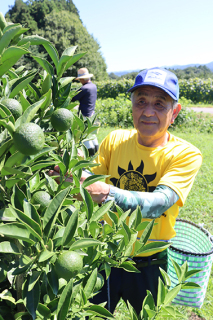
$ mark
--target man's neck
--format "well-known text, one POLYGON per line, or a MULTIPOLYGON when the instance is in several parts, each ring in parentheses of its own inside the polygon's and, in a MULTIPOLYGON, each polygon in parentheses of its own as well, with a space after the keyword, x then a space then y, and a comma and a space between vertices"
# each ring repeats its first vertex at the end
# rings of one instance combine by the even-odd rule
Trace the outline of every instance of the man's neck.
POLYGON ((162 147, 166 145, 169 140, 169 136, 170 137, 168 132, 166 132, 166 134, 162 137, 158 139, 153 140, 153 138, 152 137, 148 138, 147 137, 143 139, 139 134, 138 132, 138 142, 139 144, 144 146, 147 147, 153 148, 162 147))

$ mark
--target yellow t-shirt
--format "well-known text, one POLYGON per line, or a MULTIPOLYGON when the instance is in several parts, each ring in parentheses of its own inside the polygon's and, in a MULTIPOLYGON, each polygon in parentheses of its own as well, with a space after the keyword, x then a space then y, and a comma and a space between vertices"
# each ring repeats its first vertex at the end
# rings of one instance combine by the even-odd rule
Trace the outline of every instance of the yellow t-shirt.
MULTIPOLYGON (((93 168, 93 172, 96 174, 111 175, 106 179, 106 183, 111 184, 121 189, 145 192, 152 192, 159 185, 164 185, 169 187, 175 191, 179 196, 179 200, 162 215, 155 220, 156 223, 151 234, 150 239, 155 240, 169 240, 174 237, 176 233, 174 229, 175 221, 178 215, 179 207, 183 205, 192 186, 193 182, 202 162, 202 156, 200 151, 194 146, 186 141, 175 136, 169 133, 169 141, 165 146, 154 148, 146 147, 139 144, 137 140, 137 131, 134 129, 130 130, 117 130, 110 133, 102 142, 99 149, 99 155, 96 160, 101 165, 93 168)), ((104 216, 105 220, 110 223, 108 216, 104 216)), ((149 219, 143 219, 143 221, 152 221, 149 219)), ((143 232, 138 232, 139 238, 143 232)))

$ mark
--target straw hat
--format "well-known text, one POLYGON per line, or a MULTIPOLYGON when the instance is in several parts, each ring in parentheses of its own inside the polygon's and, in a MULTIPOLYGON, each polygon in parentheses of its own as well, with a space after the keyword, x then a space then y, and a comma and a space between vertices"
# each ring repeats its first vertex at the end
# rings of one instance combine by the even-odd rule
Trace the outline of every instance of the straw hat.
POLYGON ((92 77, 93 75, 94 74, 89 74, 88 69, 86 68, 80 68, 78 71, 78 78, 77 76, 76 80, 81 79, 88 79, 92 77))

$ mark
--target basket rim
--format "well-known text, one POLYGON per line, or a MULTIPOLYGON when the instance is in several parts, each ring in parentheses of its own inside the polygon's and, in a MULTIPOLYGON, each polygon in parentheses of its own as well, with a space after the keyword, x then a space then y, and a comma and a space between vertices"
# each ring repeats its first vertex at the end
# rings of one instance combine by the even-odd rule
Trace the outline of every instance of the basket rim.
MULTIPOLYGON (((193 256, 207 256, 213 254, 213 243, 210 237, 210 242, 212 242, 212 249, 209 251, 201 253, 197 253, 191 252, 187 250, 177 248, 172 245, 167 249, 171 249, 176 252, 181 253, 187 254, 193 256)), ((209 233, 202 227, 190 221, 183 219, 179 218, 175 220, 178 221, 190 224, 199 229, 203 232, 209 237, 209 233)), ((172 242, 172 239, 171 240, 172 242)))

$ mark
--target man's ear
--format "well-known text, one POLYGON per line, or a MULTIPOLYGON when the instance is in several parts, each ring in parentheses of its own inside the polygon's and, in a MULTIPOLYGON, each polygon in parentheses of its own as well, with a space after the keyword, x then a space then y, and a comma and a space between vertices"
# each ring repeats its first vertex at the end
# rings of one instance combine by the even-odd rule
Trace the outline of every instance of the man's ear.
POLYGON ((173 110, 173 113, 171 121, 171 124, 173 124, 181 109, 182 108, 180 103, 179 102, 173 110))

